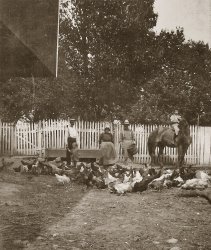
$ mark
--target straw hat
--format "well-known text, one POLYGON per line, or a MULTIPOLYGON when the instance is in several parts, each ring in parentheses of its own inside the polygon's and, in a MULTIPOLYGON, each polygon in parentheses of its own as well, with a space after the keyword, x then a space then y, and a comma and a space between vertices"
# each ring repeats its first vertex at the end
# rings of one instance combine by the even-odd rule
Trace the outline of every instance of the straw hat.
POLYGON ((128 120, 126 119, 123 124, 125 125, 129 125, 130 124, 128 120))
POLYGON ((71 122, 69 123, 75 123, 75 121, 77 120, 73 119, 68 120, 71 122))
POLYGON ((106 128, 110 130, 110 124, 108 123, 106 123, 104 129, 106 129, 106 128))

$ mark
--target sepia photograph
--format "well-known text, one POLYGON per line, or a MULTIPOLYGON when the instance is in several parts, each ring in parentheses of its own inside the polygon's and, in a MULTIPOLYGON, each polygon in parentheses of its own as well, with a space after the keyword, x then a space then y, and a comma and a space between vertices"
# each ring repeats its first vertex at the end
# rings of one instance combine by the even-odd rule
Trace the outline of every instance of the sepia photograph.
POLYGON ((164 250, 211 250, 211 68, 211 0, 0 0, 0 250, 164 250))

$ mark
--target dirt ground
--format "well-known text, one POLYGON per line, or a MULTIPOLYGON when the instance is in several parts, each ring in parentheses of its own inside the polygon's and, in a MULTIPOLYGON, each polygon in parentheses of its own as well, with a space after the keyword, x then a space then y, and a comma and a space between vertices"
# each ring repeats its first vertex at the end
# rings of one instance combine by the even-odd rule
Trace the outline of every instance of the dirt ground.
MULTIPOLYGON (((184 250, 195 249, 206 250, 211 249, 211 206, 204 198, 192 197, 187 198, 177 196, 181 191, 177 188, 166 190, 159 192, 149 190, 140 194, 132 193, 122 196, 111 194, 106 190, 101 190, 93 189, 87 190, 82 186, 73 183, 67 186, 57 186, 55 177, 51 176, 38 176, 38 177, 14 173, 11 169, 0 173, 0 249, 3 250, 23 249, 34 250, 70 249, 74 250, 85 249, 115 249, 120 250, 129 249, 158 250, 163 249, 184 250), (172 243, 167 241, 171 239, 172 243)), ((18 165, 20 160, 15 160, 14 165, 18 165)))

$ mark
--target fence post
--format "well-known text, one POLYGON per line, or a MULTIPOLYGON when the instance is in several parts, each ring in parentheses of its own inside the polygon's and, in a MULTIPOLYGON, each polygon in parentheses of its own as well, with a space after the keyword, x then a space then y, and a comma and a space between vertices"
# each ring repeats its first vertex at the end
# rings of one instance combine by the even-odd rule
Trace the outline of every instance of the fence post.
POLYGON ((0 156, 2 153, 2 123, 0 118, 0 156))
POLYGON ((36 150, 37 152, 38 150, 39 156, 42 156, 42 142, 41 127, 41 121, 39 121, 38 126, 38 143, 37 141, 38 148, 36 150))
POLYGON ((11 156, 15 156, 14 155, 16 152, 16 126, 13 124, 11 127, 11 156))

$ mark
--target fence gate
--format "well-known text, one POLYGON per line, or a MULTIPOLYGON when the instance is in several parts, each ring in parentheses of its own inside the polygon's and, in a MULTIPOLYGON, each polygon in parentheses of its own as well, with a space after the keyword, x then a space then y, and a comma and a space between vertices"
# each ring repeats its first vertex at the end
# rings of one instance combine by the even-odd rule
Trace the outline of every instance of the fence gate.
POLYGON ((16 138, 15 136, 16 152, 14 152, 18 155, 35 155, 39 153, 40 143, 40 133, 39 124, 33 123, 21 123, 23 122, 17 124, 15 128, 16 138))

